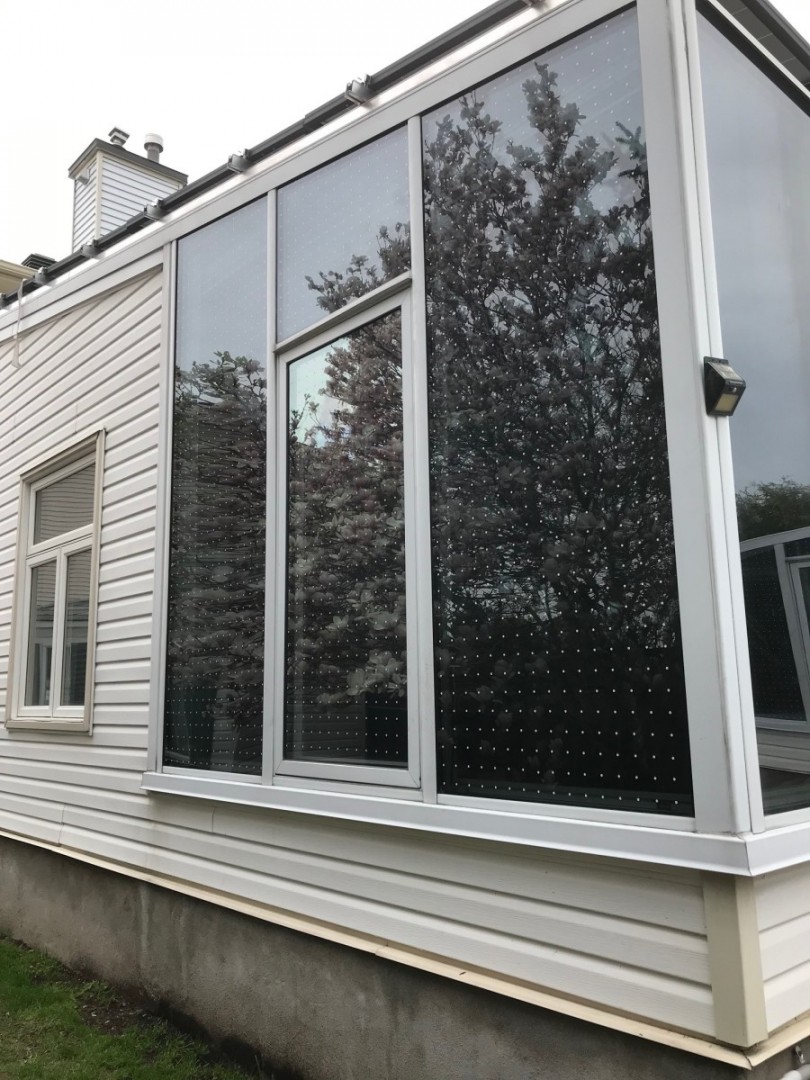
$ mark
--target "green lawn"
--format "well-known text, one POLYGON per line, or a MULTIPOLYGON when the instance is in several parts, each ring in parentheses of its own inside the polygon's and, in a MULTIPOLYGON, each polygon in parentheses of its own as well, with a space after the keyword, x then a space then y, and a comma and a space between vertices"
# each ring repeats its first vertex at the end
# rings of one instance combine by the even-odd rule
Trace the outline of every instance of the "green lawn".
POLYGON ((50 958, 0 937, 0 1080, 243 1080, 248 1074, 216 1062, 205 1045, 188 1038, 98 982, 83 980, 50 958))

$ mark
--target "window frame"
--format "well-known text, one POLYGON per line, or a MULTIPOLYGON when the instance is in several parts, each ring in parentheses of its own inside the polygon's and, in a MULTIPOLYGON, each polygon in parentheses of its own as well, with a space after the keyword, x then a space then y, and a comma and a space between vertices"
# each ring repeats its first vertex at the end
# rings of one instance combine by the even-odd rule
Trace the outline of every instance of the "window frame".
POLYGON ((101 515, 105 431, 102 427, 64 446, 20 475, 16 570, 15 575, 9 679, 4 725, 9 729, 90 732, 92 728, 101 515), (84 702, 82 706, 61 705, 64 664, 64 639, 68 558, 82 551, 90 551, 90 574, 84 702), (51 700, 48 706, 25 705, 26 680, 30 662, 28 635, 30 624, 33 568, 55 562, 55 590, 51 666, 51 700), (91 465, 94 469, 93 514, 90 524, 34 544, 36 498, 38 493, 53 484, 91 465))
POLYGON ((271 749, 274 776, 415 789, 420 788, 420 720, 426 695, 419 678, 420 666, 417 651, 425 618, 417 609, 415 554, 418 541, 414 522, 417 498, 414 470, 415 445, 414 426, 414 380, 412 354, 411 272, 403 274, 306 329, 277 345, 273 355, 276 411, 275 469, 276 487, 275 507, 268 507, 268 535, 272 526, 275 531, 276 568, 273 640, 275 644, 273 663, 264 670, 272 701, 270 712, 276 719, 265 752, 271 749), (404 497, 404 521, 408 711, 408 765, 403 767, 292 760, 284 756, 285 726, 285 639, 287 608, 288 539, 287 534, 287 436, 288 372, 293 363, 382 317, 399 311, 401 316, 404 497))
MULTIPOLYGON (((719 423, 717 444, 726 522, 725 560, 731 588, 731 602, 737 643, 731 669, 739 687, 743 760, 737 770, 747 781, 748 804, 751 810, 751 832, 759 837, 772 839, 774 852, 780 852, 781 866, 787 861, 807 862, 806 832, 795 828, 800 825, 810 825, 810 806, 798 809, 765 813, 761 780, 758 732, 775 731, 800 731, 806 727, 805 722, 762 721, 756 715, 753 697, 751 666, 747 632, 741 555, 754 541, 740 543, 736 507, 736 492, 729 420, 719 423), (789 840, 783 840, 782 830, 793 830, 789 840)), ((705 288, 705 313, 709 323, 709 356, 724 356, 714 241, 709 168, 700 65, 699 17, 705 18, 732 46, 800 108, 810 115, 810 91, 767 50, 746 27, 716 0, 676 0, 681 4, 689 4, 688 23, 688 44, 691 60, 688 65, 692 87, 692 105, 699 142, 699 153, 697 157, 701 238, 694 251, 701 254, 700 278, 705 288)), ((778 566, 781 586, 787 588, 783 568, 778 566)), ((792 600, 786 604, 789 620, 792 600)), ((794 627, 790 624, 792 645, 794 627)))
MULTIPOLYGON (((415 365, 424 363, 424 266, 422 245, 421 170, 415 163, 422 115, 439 104, 622 11, 635 7, 641 50, 642 83, 647 134, 673 516, 678 564, 678 592, 685 633, 684 651, 695 812, 686 816, 437 795, 432 747, 432 716, 421 717, 423 736, 422 789, 417 791, 277 774, 274 759, 258 777, 162 767, 162 657, 165 634, 156 640, 148 764, 142 787, 147 790, 486 838, 728 870, 751 866, 745 836, 764 831, 761 798, 754 782, 756 732, 747 710, 746 689, 731 678, 747 648, 741 613, 741 581, 730 561, 729 526, 732 504, 726 422, 704 415, 701 357, 718 353, 711 246, 707 242, 708 188, 697 54, 695 0, 669 0, 635 4, 622 0, 561 0, 542 12, 528 11, 375 100, 373 110, 360 109, 265 162, 180 220, 168 223, 163 234, 165 265, 173 264, 176 240, 263 195, 269 204, 268 289, 275 292, 275 190, 406 122, 410 130, 412 285, 415 365)), ((165 623, 166 554, 169 484, 163 468, 159 501, 156 634, 165 623)), ((162 461, 170 456, 172 357, 169 353, 163 373, 162 461)), ((274 541, 268 541, 268 584, 278 569, 274 541)), ((268 475, 268 504, 276 502, 274 469, 268 475)), ((416 586, 430 595, 430 577, 422 573, 416 586)), ((268 342, 274 340, 272 303, 268 312, 268 342)), ((419 675, 432 681, 432 660, 419 675)), ((416 525, 421 537, 428 527, 423 520, 416 525)), ((166 295, 174 295, 174 283, 166 283, 166 295)))

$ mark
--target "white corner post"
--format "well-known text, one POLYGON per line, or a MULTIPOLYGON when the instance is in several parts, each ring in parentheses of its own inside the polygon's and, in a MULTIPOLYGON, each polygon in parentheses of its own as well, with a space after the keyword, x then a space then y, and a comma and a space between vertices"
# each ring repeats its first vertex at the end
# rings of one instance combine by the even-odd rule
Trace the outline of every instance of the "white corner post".
POLYGON ((698 832, 745 834, 762 828, 761 798, 756 777, 756 750, 735 521, 728 420, 707 417, 703 400, 703 356, 722 355, 708 203, 708 176, 700 95, 695 0, 644 0, 638 6, 664 389, 696 822, 698 832))

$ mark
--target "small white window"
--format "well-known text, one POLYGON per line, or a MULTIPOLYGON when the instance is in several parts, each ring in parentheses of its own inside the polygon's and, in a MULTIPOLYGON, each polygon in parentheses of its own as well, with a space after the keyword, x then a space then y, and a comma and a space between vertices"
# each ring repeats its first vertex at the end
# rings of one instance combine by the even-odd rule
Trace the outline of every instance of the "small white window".
POLYGON ((8 727, 45 727, 62 730, 88 730, 92 712, 92 688, 103 434, 97 432, 21 476, 17 579, 15 593, 13 653, 6 718, 8 727))

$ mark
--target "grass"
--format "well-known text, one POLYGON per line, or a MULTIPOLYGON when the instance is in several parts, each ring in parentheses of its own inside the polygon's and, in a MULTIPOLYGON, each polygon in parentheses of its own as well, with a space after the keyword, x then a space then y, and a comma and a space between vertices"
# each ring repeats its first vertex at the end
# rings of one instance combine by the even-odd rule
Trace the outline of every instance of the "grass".
POLYGON ((46 956, 0 937, 0 1080, 245 1080, 247 1074, 216 1060, 207 1046, 182 1034, 101 983, 84 979, 46 956))

